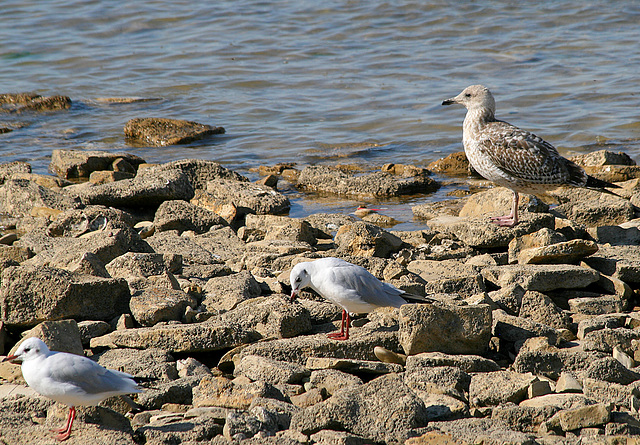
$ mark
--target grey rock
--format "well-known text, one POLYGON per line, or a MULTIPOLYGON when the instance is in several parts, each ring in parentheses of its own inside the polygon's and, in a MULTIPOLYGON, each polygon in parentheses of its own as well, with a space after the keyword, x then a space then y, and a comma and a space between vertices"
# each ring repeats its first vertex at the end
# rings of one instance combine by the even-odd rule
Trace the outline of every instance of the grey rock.
POLYGON ((640 246, 636 245, 619 245, 611 246, 601 245, 599 251, 595 254, 583 260, 586 264, 604 274, 621 280, 627 283, 640 283, 640 246))
POLYGON ((206 192, 214 199, 223 200, 231 202, 236 206, 239 217, 250 213, 261 214, 279 214, 284 213, 290 209, 290 201, 286 196, 278 192, 267 186, 258 184, 224 179, 215 179, 207 182, 206 192))
POLYGON ((235 274, 221 277, 211 278, 204 287, 203 290, 205 296, 201 305, 203 310, 212 312, 219 311, 227 311, 233 309, 241 302, 249 299, 259 297, 262 291, 260 285, 249 271, 242 271, 235 274))
POLYGON ((90 340, 95 337, 101 336, 106 334, 112 330, 110 324, 104 321, 96 321, 88 320, 86 321, 82 321, 77 324, 80 332, 82 345, 85 346, 89 346, 90 340))
POLYGON ((357 219, 349 215, 339 214, 315 213, 304 218, 304 221, 308 222, 312 228, 314 237, 320 239, 333 239, 333 236, 342 225, 349 224, 355 222, 357 219))
POLYGON ((565 187, 554 192, 554 195, 558 197, 561 203, 554 209, 554 213, 564 216, 567 218, 585 225, 588 227, 594 227, 608 225, 615 225, 629 221, 635 218, 635 212, 632 204, 626 199, 613 195, 583 188, 565 187))
POLYGON ((585 335, 592 331, 608 328, 613 329, 623 327, 624 321, 622 316, 610 314, 605 315, 601 315, 590 318, 585 318, 578 323, 577 339, 584 339, 585 335))
POLYGON ((514 238, 509 243, 508 247, 509 263, 513 264, 518 262, 518 256, 522 250, 538 247, 547 246, 567 241, 567 238, 561 233, 548 228, 544 228, 539 231, 514 238))
POLYGON ((179 272, 182 268, 182 259, 181 255, 171 254, 128 252, 115 258, 106 265, 106 269, 113 278, 127 278, 132 276, 147 277, 160 275, 168 271, 174 273, 179 272))
POLYGON ((0 287, 0 316, 8 326, 32 326, 43 321, 70 318, 81 320, 109 320, 117 315, 127 311, 130 296, 126 281, 119 279, 102 278, 85 275, 76 275, 64 270, 46 267, 17 266, 6 268, 2 273, 2 283, 0 287))
POLYGON ((250 233, 253 240, 279 240, 298 241, 305 242, 311 245, 316 245, 316 240, 312 227, 307 221, 299 219, 273 215, 261 215, 247 214, 245 222, 245 231, 250 233))
POLYGON ((552 345, 557 342, 558 332, 553 327, 534 321, 534 319, 517 317, 510 315, 500 309, 493 311, 492 315, 493 323, 493 334, 503 341, 510 342, 520 342, 529 338, 540 337, 547 337, 552 345))
POLYGON ((394 444, 403 443, 409 437, 411 429, 426 425, 427 419, 424 403, 402 381, 400 376, 389 374, 375 379, 361 386, 347 388, 338 392, 325 401, 312 406, 294 415, 291 420, 291 428, 300 431, 304 434, 314 434, 326 428, 340 429, 366 438, 373 441, 394 444))
POLYGON ((353 386, 358 386, 363 384, 362 379, 352 374, 335 369, 321 369, 311 371, 308 382, 304 384, 305 390, 308 391, 315 388, 319 389, 323 389, 330 395, 332 395, 342 388, 353 386))
POLYGON ((162 321, 178 321, 182 319, 187 307, 195 308, 197 305, 197 299, 180 290, 169 289, 157 287, 150 287, 135 294, 130 299, 129 306, 131 313, 137 322, 144 326, 153 326, 162 321))
POLYGON ((243 384, 239 383, 235 383, 228 379, 220 376, 221 377, 203 377, 197 386, 193 388, 193 405, 196 407, 206 407, 210 406, 231 408, 247 410, 256 399, 267 398, 281 400, 285 399, 282 393, 273 386, 263 381, 259 381, 243 384))
POLYGON ((145 378, 158 379, 162 381, 174 380, 178 378, 178 373, 175 360, 168 351, 154 347, 150 347, 141 350, 135 349, 112 349, 96 354, 93 358, 101 365, 107 368, 119 370, 128 373, 137 377, 145 378))
POLYGON ((356 374, 385 374, 395 372, 402 372, 402 366, 398 364, 392 364, 373 361, 350 359, 341 359, 322 357, 308 357, 306 363, 306 368, 311 370, 328 369, 336 369, 356 374))
POLYGON ((551 406, 536 407, 518 406, 506 404, 495 407, 492 412, 491 419, 506 423, 513 429, 525 433, 536 434, 541 423, 550 419, 560 408, 550 405, 551 406))
POLYGON ((367 445, 367 440, 360 436, 342 431, 337 431, 326 429, 311 435, 310 438, 313 444, 322 445, 367 445))
POLYGON ((34 208, 43 207, 62 211, 79 207, 80 201, 64 194, 44 187, 28 180, 19 179, 17 180, 7 180, 0 187, 0 208, 2 208, 4 213, 17 217, 29 216, 34 208))
POLYGON ((506 287, 510 285, 517 284, 526 290, 532 290, 544 292, 556 289, 567 289, 582 288, 598 281, 599 277, 599 273, 595 270, 573 265, 508 265, 510 266, 489 267, 482 270, 483 277, 488 281, 499 287, 506 287))
POLYGON ((487 445, 500 445, 504 444, 519 445, 534 445, 536 442, 533 435, 515 431, 507 424, 501 421, 485 418, 469 418, 450 421, 431 422, 429 426, 434 428, 439 431, 450 434, 458 440, 462 440, 467 443, 481 443, 487 445))
POLYGON ((624 311, 628 305, 628 300, 618 295, 603 295, 596 297, 581 297, 568 300, 569 308, 570 312, 577 314, 594 315, 602 315, 612 313, 619 313, 624 311))
POLYGON ((388 257, 399 250, 402 244, 402 240, 381 228, 377 226, 363 221, 342 225, 337 232, 334 241, 337 247, 338 252, 342 254, 367 257, 388 257))
POLYGON ((608 423, 611 415, 611 405, 597 404, 588 406, 561 411, 556 414, 558 418, 563 431, 570 431, 582 428, 601 425, 608 423))
POLYGON ((400 323, 399 338, 405 353, 409 356, 423 352, 432 352, 436 351, 454 354, 481 354, 486 351, 491 334, 491 312, 488 305, 466 306, 458 306, 436 303, 420 305, 403 305, 400 309, 400 323))
POLYGON ((128 213, 118 209, 97 205, 89 205, 79 209, 69 209, 58 214, 48 226, 47 230, 47 234, 52 237, 79 237, 87 233, 99 230, 105 231, 126 228, 131 228, 134 224, 134 218, 128 213))
POLYGON ((441 293, 456 294, 463 296, 470 296, 486 291, 484 281, 478 271, 472 266, 467 265, 455 259, 438 261, 426 260, 416 260, 411 262, 407 265, 407 269, 411 272, 417 274, 426 281, 425 287, 427 294, 441 293))
POLYGON ((585 371, 585 376, 592 379, 625 385, 629 385, 631 383, 640 379, 640 374, 628 369, 612 357, 605 357, 591 362, 585 371))
POLYGON ((311 371, 305 367, 292 363, 270 359, 269 358, 253 355, 245 355, 236 366, 234 373, 236 375, 242 375, 247 377, 252 380, 262 380, 274 385, 285 383, 298 383, 304 378, 309 376, 311 371))
POLYGON ((406 363, 406 373, 419 372, 425 369, 435 367, 455 367, 466 373, 491 372, 500 370, 500 366, 492 360, 476 355, 464 355, 458 354, 452 355, 439 352, 429 352, 408 356, 406 363))
POLYGON ((590 399, 599 403, 610 404, 617 406, 623 407, 630 411, 633 411, 632 402, 635 399, 637 401, 640 396, 640 391, 636 385, 625 385, 586 377, 582 380, 584 395, 590 399))
POLYGON ((197 159, 183 159, 163 164, 160 168, 166 170, 171 170, 176 169, 184 173, 194 190, 203 190, 207 188, 207 183, 212 180, 217 179, 227 179, 236 181, 249 182, 249 179, 227 168, 216 162, 207 160, 197 159))
POLYGON ((519 315, 523 299, 526 292, 519 284, 512 284, 507 286, 503 287, 496 291, 490 292, 488 294, 491 300, 501 309, 511 315, 519 315))
POLYGON ((183 419, 175 414, 169 417, 161 416, 149 423, 141 426, 136 429, 136 437, 142 438, 147 444, 174 444, 178 443, 185 444, 208 442, 218 437, 222 438, 222 432, 223 426, 217 423, 215 419, 209 416, 200 416, 183 419))
POLYGON ((211 376, 212 374, 211 370, 208 367, 192 357, 187 357, 187 358, 176 361, 176 368, 177 368, 179 377, 187 377, 196 376, 198 377, 211 376))
POLYGON ((624 350, 631 350, 632 341, 640 338, 640 332, 622 327, 613 329, 606 328, 589 332, 584 337, 583 347, 585 351, 599 351, 611 354, 615 346, 619 346, 624 350))
POLYGON ((426 169, 419 171, 415 176, 401 177, 385 172, 378 172, 355 175, 344 172, 336 168, 325 166, 307 166, 299 174, 297 186, 308 191, 321 192, 344 196, 361 197, 379 197, 398 196, 406 194, 433 192, 438 189, 439 184, 428 176, 426 169))
POLYGON ((582 373, 589 365, 593 361, 603 356, 603 354, 589 352, 558 350, 552 350, 548 351, 522 351, 518 353, 513 365, 513 369, 521 373, 532 373, 538 375, 543 375, 555 379, 559 377, 562 372, 571 372, 582 373))
MULTIPOLYGON (((508 214, 511 208, 513 196, 511 191, 503 187, 495 187, 481 192, 475 193, 467 198, 459 214, 460 217, 481 217, 485 218, 490 215, 497 216, 508 214)), ((544 213, 548 212, 549 206, 533 195, 525 194, 520 195, 519 209, 520 215, 528 213, 544 213)))
POLYGON ((203 233, 208 231, 212 226, 227 225, 227 221, 212 211, 199 207, 183 200, 170 200, 162 203, 157 209, 153 223, 157 231, 176 230, 180 233, 184 231, 193 231, 197 233, 203 233))
POLYGON ((222 134, 226 131, 221 127, 215 127, 195 122, 175 119, 161 118, 135 118, 128 121, 124 128, 125 138, 130 142, 150 146, 165 146, 179 144, 184 144, 195 141, 214 134, 222 134))
POLYGON ((520 236, 529 233, 535 232, 543 228, 554 228, 554 217, 548 214, 529 213, 523 215, 522 220, 518 225, 513 228, 500 227, 490 222, 487 218, 467 218, 448 216, 441 216, 429 220, 429 228, 436 231, 455 236, 458 239, 468 245, 477 248, 491 248, 506 247, 514 236, 520 236))
POLYGON ((93 171, 114 170, 113 163, 122 160, 126 161, 129 165, 134 167, 134 172, 140 164, 145 163, 144 159, 134 155, 126 153, 118 153, 98 151, 73 150, 63 149, 53 149, 49 169, 59 177, 64 179, 79 178, 88 178, 93 171))
POLYGON ((523 374, 511 371, 497 371, 489 373, 480 373, 472 375, 469 390, 469 400, 472 405, 480 407, 498 405, 509 402, 518 403, 527 398, 528 386, 537 378, 530 374, 523 374))
POLYGON ((195 324, 183 325, 157 325, 153 327, 116 330, 104 336, 93 338, 90 344, 92 348, 103 346, 112 347, 111 346, 141 349, 153 347, 158 347, 175 353, 188 352, 207 352, 231 348, 242 344, 254 342, 261 338, 260 334, 254 330, 231 324, 217 324, 210 322, 204 322, 195 324))
POLYGON ((423 368, 405 372, 404 377, 405 384, 414 390, 423 400, 427 399, 421 394, 436 395, 446 395, 457 399, 466 402, 466 395, 469 391, 469 387, 471 380, 471 376, 465 372, 456 367, 448 366, 439 366, 435 367, 423 368))
MULTIPOLYGON (((169 231, 155 233, 151 236, 145 239, 155 252, 162 254, 177 254, 183 257, 184 265, 204 265, 221 263, 221 257, 218 253, 217 246, 211 243, 199 243, 195 237, 181 236, 175 231, 169 231)), ((237 239, 238 243, 244 244, 241 240, 237 239)), ((220 245, 221 251, 224 246, 220 245)))
POLYGON ((611 152, 613 151, 603 149, 579 155, 573 156, 569 159, 583 167, 592 166, 619 165, 636 165, 635 161, 627 154, 623 152, 611 152))
POLYGON ((55 95, 46 97, 33 93, 9 93, 7 94, 0 94, 0 111, 21 113, 26 111, 33 112, 45 112, 69 109, 73 103, 69 97, 60 95, 55 95))

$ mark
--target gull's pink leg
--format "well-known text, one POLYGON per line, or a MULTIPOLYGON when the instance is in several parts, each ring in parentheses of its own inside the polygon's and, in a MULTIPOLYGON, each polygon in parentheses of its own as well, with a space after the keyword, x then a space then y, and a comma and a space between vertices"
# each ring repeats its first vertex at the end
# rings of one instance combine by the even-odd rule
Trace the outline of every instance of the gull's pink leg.
POLYGON ((68 415, 67 416, 64 426, 59 428, 54 428, 50 429, 50 431, 58 433, 66 432, 69 427, 69 424, 71 420, 71 407, 68 415))
POLYGON ((74 406, 71 406, 69 412, 69 416, 66 427, 62 430, 58 432, 60 433, 56 436, 56 440, 63 441, 69 438, 71 432, 72 426, 76 416, 76 410, 74 406))
POLYGON ((340 339, 344 336, 345 324, 345 317, 348 317, 347 311, 343 310, 342 315, 341 331, 338 333, 332 333, 327 335, 328 338, 336 339, 340 339))
POLYGON ((518 224, 518 212, 519 194, 514 189, 513 193, 513 197, 511 213, 508 215, 497 217, 491 218, 494 223, 500 226, 505 227, 512 227, 518 224))
POLYGON ((347 340, 349 339, 349 335, 350 317, 349 313, 344 310, 343 309, 343 313, 342 328, 340 333, 330 334, 329 335, 330 338, 337 340, 347 340), (346 330, 345 327, 345 313, 346 315, 346 330))

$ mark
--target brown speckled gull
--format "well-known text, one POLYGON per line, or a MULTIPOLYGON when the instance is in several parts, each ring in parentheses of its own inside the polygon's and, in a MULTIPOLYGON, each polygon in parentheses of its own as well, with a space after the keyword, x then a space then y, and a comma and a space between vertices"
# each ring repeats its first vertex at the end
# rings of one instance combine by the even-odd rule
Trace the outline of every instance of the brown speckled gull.
POLYGON ((492 218, 493 222, 501 226, 512 227, 518 223, 518 210, 519 192, 538 194, 563 186, 582 187, 600 189, 617 186, 590 176, 578 165, 560 155, 556 148, 536 135, 495 118, 495 101, 492 94, 486 87, 479 85, 472 85, 463 90, 458 96, 443 101, 441 105, 460 104, 468 109, 463 125, 463 144, 466 155, 473 168, 482 176, 500 186, 507 187, 513 191, 513 202, 511 214, 492 218))

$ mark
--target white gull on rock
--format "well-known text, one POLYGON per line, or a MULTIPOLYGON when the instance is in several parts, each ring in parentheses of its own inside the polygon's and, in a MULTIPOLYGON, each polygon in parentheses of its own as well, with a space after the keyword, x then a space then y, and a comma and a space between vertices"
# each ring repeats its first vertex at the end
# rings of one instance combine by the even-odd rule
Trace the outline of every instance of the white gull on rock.
POLYGON ((290 274, 290 279, 292 290, 291 297, 292 301, 302 289, 309 287, 314 290, 324 298, 343 308, 341 329, 340 333, 329 334, 330 338, 341 340, 349 339, 350 314, 359 313, 368 313, 379 307, 399 307, 408 302, 400 296, 406 295, 404 291, 398 289, 387 283, 383 283, 364 268, 338 258, 328 257, 309 262, 303 262, 295 265, 290 274))
POLYGON ((513 191, 513 203, 510 215, 492 218, 495 223, 501 226, 512 227, 518 223, 518 208, 519 192, 540 194, 562 186, 584 187, 602 190, 606 187, 618 188, 618 186, 591 177, 578 165, 560 155, 556 148, 536 135, 495 118, 495 101, 492 94, 486 87, 479 85, 472 85, 463 90, 458 96, 443 101, 442 105, 459 104, 463 105, 468 109, 463 125, 463 142, 465 153, 472 167, 482 176, 498 185, 509 188, 513 191))
POLYGON ((44 342, 38 338, 32 337, 25 340, 13 355, 7 356, 3 361, 20 361, 23 376, 29 386, 38 393, 70 407, 69 415, 64 427, 52 431, 59 433, 55 438, 60 441, 65 440, 69 437, 76 413, 75 406, 94 406, 104 399, 114 396, 142 392, 130 375, 122 372, 107 369, 86 357, 68 353, 50 351, 44 342))

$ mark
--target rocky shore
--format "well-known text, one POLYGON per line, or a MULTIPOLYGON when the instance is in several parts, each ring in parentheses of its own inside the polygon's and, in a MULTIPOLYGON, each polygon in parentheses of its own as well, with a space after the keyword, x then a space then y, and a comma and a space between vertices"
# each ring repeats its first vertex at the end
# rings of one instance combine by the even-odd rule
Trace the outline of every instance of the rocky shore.
MULTIPOLYGON (((521 200, 522 222, 513 229, 491 225, 488 215, 505 213, 511 197, 509 190, 485 187, 463 198, 413 207, 414 216, 425 220, 425 230, 395 231, 369 215, 315 214, 301 219, 286 217, 291 202, 279 191, 284 183, 303 191, 349 197, 382 197, 431 192, 439 187, 430 170, 466 181, 469 169, 460 153, 439 161, 427 169, 389 164, 377 172, 354 175, 342 169, 314 166, 298 169, 290 165, 263 167, 261 181, 254 182, 214 162, 188 159, 155 166, 127 153, 55 150, 49 168, 56 176, 33 174, 27 163, 0 164, 0 208, 3 212, 0 245, 0 354, 8 355, 23 336, 39 336, 53 349, 87 355, 102 365, 144 379, 144 392, 133 397, 141 409, 134 411, 119 398, 108 399, 96 408, 81 407, 69 444, 405 444, 633 444, 640 435, 640 314, 637 309, 640 269, 639 168, 627 155, 602 151, 575 158, 592 175, 621 185, 619 196, 579 189, 564 189, 543 201, 531 195, 521 200), (436 300, 433 304, 407 304, 398 309, 386 308, 354 319, 349 341, 333 341, 325 335, 339 327, 341 310, 309 291, 290 303, 288 273, 296 263, 326 256, 340 257, 363 266, 380 279, 406 291, 436 300)), ((67 409, 25 388, 18 365, 0 365, 0 442, 8 444, 55 443, 48 429, 63 422, 67 409)), ((149 123, 142 120, 128 124, 128 135, 142 134, 146 140, 175 141, 157 130, 167 122, 152 122, 146 132, 133 127, 149 123)), ((196 126, 197 138, 225 131, 219 128, 196 126)), ((187 124, 168 126, 186 133, 187 124)))

